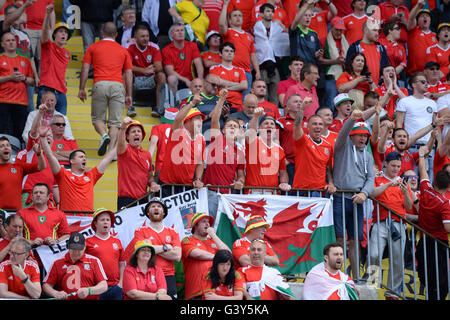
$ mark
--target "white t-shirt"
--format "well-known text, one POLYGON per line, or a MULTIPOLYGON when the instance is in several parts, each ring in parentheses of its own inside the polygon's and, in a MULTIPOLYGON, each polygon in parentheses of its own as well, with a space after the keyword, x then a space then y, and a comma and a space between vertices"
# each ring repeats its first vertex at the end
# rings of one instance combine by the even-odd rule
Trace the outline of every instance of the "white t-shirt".
MULTIPOLYGON (((437 99, 437 110, 438 112, 446 108, 450 109, 450 94, 447 94, 437 99)), ((447 133, 450 128, 450 124, 445 124, 444 127, 442 134, 442 139, 444 139, 447 133)))
MULTIPOLYGON (((410 136, 414 134, 419 130, 427 126, 432 122, 433 114, 437 112, 437 107, 436 103, 432 100, 425 97, 421 99, 415 98, 413 95, 400 99, 397 105, 396 111, 405 112, 404 127, 410 136)), ((428 134, 416 141, 416 143, 425 144, 427 143, 430 137, 430 132, 428 134)))

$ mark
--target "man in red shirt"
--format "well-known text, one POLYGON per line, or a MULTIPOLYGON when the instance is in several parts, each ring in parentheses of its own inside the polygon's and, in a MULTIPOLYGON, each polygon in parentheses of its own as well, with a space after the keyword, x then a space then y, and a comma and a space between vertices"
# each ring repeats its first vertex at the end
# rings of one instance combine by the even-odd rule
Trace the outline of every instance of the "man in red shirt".
POLYGON ((284 99, 287 91, 289 87, 297 84, 300 82, 300 74, 304 64, 303 58, 299 57, 293 57, 290 61, 288 68, 290 71, 290 77, 287 79, 279 82, 277 89, 277 94, 279 102, 281 106, 285 106, 286 104, 284 99))
POLYGON ((178 112, 178 108, 167 108, 164 113, 164 114, 160 119, 160 124, 152 126, 152 129, 149 140, 149 148, 148 150, 153 158, 156 149, 155 163, 154 174, 156 180, 159 176, 159 174, 164 160, 164 156, 167 143, 172 129, 172 125, 176 116, 178 112))
POLYGON ((213 227, 214 219, 206 214, 199 211, 198 213, 194 214, 191 221, 192 231, 192 236, 184 238, 181 243, 182 253, 182 259, 185 277, 185 300, 197 299, 201 299, 202 293, 202 276, 212 265, 212 261, 218 250, 226 250, 231 251, 228 247, 216 234, 213 227))
POLYGON ((166 147, 164 160, 159 177, 159 184, 162 185, 162 196, 163 198, 172 194, 172 192, 176 193, 184 191, 181 187, 175 187, 173 191, 171 186, 164 186, 164 184, 189 184, 198 189, 203 187, 202 178, 204 167, 204 151, 206 147, 205 139, 201 133, 203 120, 206 118, 198 109, 192 107, 203 99, 198 94, 178 112, 172 125, 172 130, 166 147))
POLYGON ((61 165, 68 166, 69 164, 69 156, 72 151, 79 149, 79 148, 75 139, 67 139, 64 135, 66 124, 65 120, 63 116, 56 113, 52 118, 50 122, 51 132, 53 135, 52 147, 51 148, 61 165))
POLYGON ((61 166, 51 150, 50 146, 45 139, 49 128, 42 125, 39 129, 40 141, 43 149, 59 187, 60 197, 60 205, 59 209, 65 211, 93 211, 94 199, 94 187, 97 181, 100 179, 107 167, 111 162, 116 154, 116 148, 113 148, 100 162, 95 168, 88 170, 86 166, 87 162, 86 156, 84 151, 79 149, 72 152, 69 157, 70 171, 61 166))
POLYGON ((431 31, 430 27, 431 21, 431 12, 426 9, 422 9, 425 1, 421 0, 412 9, 409 16, 407 28, 408 32, 407 42, 408 48, 414 48, 414 50, 408 50, 407 65, 407 72, 410 76, 417 72, 422 72, 427 61, 426 52, 427 48, 437 43, 437 41, 435 33, 431 31))
POLYGON ((215 75, 219 78, 217 83, 220 88, 227 88, 228 92, 227 101, 231 103, 230 112, 231 113, 242 111, 243 97, 243 92, 247 89, 249 85, 243 69, 234 65, 233 63, 236 52, 235 46, 230 42, 224 42, 219 49, 221 55, 222 61, 220 65, 212 66, 210 69, 210 74, 215 75))
POLYGON ((0 240, 0 262, 9 259, 9 251, 11 247, 13 240, 19 238, 23 236, 24 224, 23 218, 16 214, 11 214, 5 219, 4 224, 4 233, 2 233, 2 237, 0 240))
MULTIPOLYGON (((155 89, 156 94, 156 107, 160 107, 160 89, 166 82, 166 77, 163 69, 161 52, 158 46, 154 43, 150 41, 150 30, 145 24, 138 24, 135 29, 134 32, 135 43, 130 44, 127 50, 128 50, 132 61, 134 78, 133 87, 135 91, 149 89, 155 89)), ((134 117, 136 112, 132 113, 134 107, 130 107, 126 114, 134 117)), ((162 111, 155 108, 157 112, 162 111)))
POLYGON ((168 227, 163 224, 163 219, 168 215, 168 208, 160 198, 152 198, 144 208, 144 212, 150 221, 147 226, 143 226, 135 230, 133 238, 128 245, 125 251, 125 255, 127 262, 132 254, 136 243, 143 240, 150 241, 155 250, 156 260, 155 264, 161 268, 164 273, 167 286, 167 293, 173 299, 177 299, 177 293, 174 262, 179 262, 181 258, 181 244, 179 234, 172 228, 168 227))
MULTIPOLYGON (((256 80, 261 78, 260 70, 254 45, 254 40, 252 36, 248 31, 243 22, 246 18, 244 12, 238 8, 234 8, 228 11, 229 0, 225 0, 219 19, 219 31, 223 38, 223 42, 230 42, 234 44, 236 52, 233 62, 233 65, 243 69, 247 78, 248 86, 247 90, 244 92, 244 96, 250 91, 252 80, 251 67, 254 71, 256 80)), ((253 1, 241 1, 248 6, 253 1)), ((254 7, 252 3, 250 10, 254 7)), ((251 20, 251 11, 249 17, 251 20)))
POLYGON ((45 158, 40 149, 39 144, 36 143, 33 148, 34 151, 38 157, 38 163, 27 163, 23 162, 11 163, 12 149, 11 145, 7 137, 1 135, 0 140, 0 175, 3 179, 0 179, 0 207, 4 209, 15 209, 17 210, 22 208, 21 195, 23 177, 28 174, 46 169, 46 163, 45 158))
POLYGON ((447 76, 449 72, 450 58, 450 23, 441 23, 438 27, 437 31, 437 35, 438 43, 432 46, 427 48, 426 52, 427 56, 427 61, 435 61, 439 64, 444 75, 441 80, 445 81, 447 76))
POLYGON ((89 46, 83 58, 80 79, 80 83, 78 96, 84 103, 88 97, 85 91, 85 86, 91 65, 94 72, 94 85, 92 89, 91 112, 92 121, 94 128, 101 137, 97 155, 102 156, 106 153, 107 148, 110 143, 110 150, 115 146, 119 129, 121 124, 122 115, 124 107, 128 109, 132 104, 132 87, 133 80, 131 59, 128 51, 115 41, 117 34, 117 29, 113 22, 106 22, 102 30, 102 40, 99 41, 89 46), (107 133, 106 123, 109 128, 109 133, 107 133))
POLYGON ((150 192, 154 193, 159 191, 161 187, 154 181, 152 159, 150 152, 143 149, 141 144, 145 137, 145 130, 142 124, 137 121, 133 121, 129 116, 123 119, 118 137, 117 152, 118 182, 118 192, 117 207, 119 210, 124 207, 131 204, 144 203, 147 201, 147 188, 150 187, 150 192))
POLYGON ((367 2, 364 0, 352 0, 351 5, 352 11, 354 12, 350 14, 343 17, 345 27, 344 34, 349 44, 362 39, 363 35, 362 27, 369 17, 366 14, 366 6, 367 2))
POLYGON ((388 0, 388 1, 378 4, 378 7, 380 11, 382 24, 384 24, 390 21, 394 21, 398 23, 401 29, 400 40, 401 43, 405 43, 407 40, 407 27, 409 15, 409 11, 407 7, 403 4, 403 0, 388 0))
MULTIPOLYGON (((425 155, 429 153, 429 149, 425 146, 419 147, 419 176, 421 177, 420 188, 419 217, 419 226, 436 238, 446 244, 447 244, 450 231, 450 202, 444 197, 450 184, 450 176, 446 170, 442 170, 437 173, 432 186, 429 178, 426 166, 425 155)), ((445 300, 448 292, 448 269, 447 248, 434 240, 430 237, 423 234, 416 248, 419 278, 426 288, 427 298, 431 300, 445 300)))
POLYGON ((37 98, 38 104, 41 100, 42 95, 45 91, 50 90, 54 92, 57 99, 56 110, 66 116, 67 110, 67 98, 66 96, 67 90, 65 77, 70 58, 70 52, 65 48, 66 44, 70 37, 70 33, 69 26, 63 22, 58 23, 54 26, 52 35, 50 32, 50 18, 54 13, 54 4, 47 5, 45 16, 42 27, 42 36, 40 40, 41 63, 40 70, 39 92, 37 98), (54 41, 51 40, 53 36, 54 41))
POLYGON ((273 117, 265 115, 263 108, 257 107, 252 118, 249 123, 249 129, 245 140, 246 150, 246 163, 245 186, 262 187, 262 189, 252 189, 248 191, 251 193, 261 193, 276 194, 276 190, 264 190, 264 187, 277 187, 286 192, 290 190, 289 179, 286 168, 286 163, 284 150, 277 143, 279 138, 276 121, 273 117))
POLYGON ((251 93, 255 94, 258 100, 258 107, 262 107, 264 110, 265 114, 270 116, 278 120, 281 116, 277 106, 269 101, 266 100, 267 94, 267 87, 266 83, 262 80, 256 80, 252 82, 252 86, 251 93))
POLYGON ((100 300, 122 300, 123 291, 122 290, 123 273, 126 265, 126 260, 124 254, 124 249, 120 240, 111 234, 111 229, 115 222, 115 217, 113 212, 104 208, 99 208, 94 212, 91 225, 92 229, 95 231, 95 235, 86 239, 86 254, 87 254, 97 257, 100 261, 107 277, 108 290, 99 297, 100 300))
POLYGON ((285 153, 286 163, 286 169, 288 174, 289 180, 289 184, 292 186, 295 173, 295 158, 294 143, 293 134, 294 122, 297 114, 300 108, 302 102, 302 98, 298 94, 293 94, 287 99, 285 116, 277 120, 283 125, 284 129, 280 131, 280 144, 283 149, 285 153))
POLYGON ((249 300, 295 300, 295 298, 287 285, 283 282, 281 274, 277 269, 268 266, 264 263, 267 252, 266 246, 264 241, 260 239, 256 239, 251 242, 249 250, 250 264, 241 268, 238 270, 243 276, 245 284, 244 299, 249 300))
POLYGON ((43 183, 36 183, 32 190, 32 205, 28 208, 20 210, 16 213, 24 219, 24 237, 29 240, 30 240, 33 246, 52 245, 59 243, 69 237, 70 231, 65 214, 61 211, 53 207, 49 206, 50 190, 49 186, 43 183))
POLYGON ((381 78, 383 81, 381 85, 375 90, 379 95, 381 97, 380 102, 383 107, 386 110, 388 118, 393 120, 395 116, 396 108, 398 101, 403 98, 408 96, 408 91, 398 85, 398 79, 396 75, 396 70, 393 65, 388 64, 381 68, 381 78))
POLYGON ((40 297, 42 290, 40 282, 40 271, 35 261, 30 259, 31 246, 29 242, 22 238, 16 238, 12 243, 10 250, 10 259, 5 261, 0 264, 0 297, 4 299, 37 299, 40 297))
MULTIPOLYGON (((254 24, 252 18, 255 1, 253 0, 249 1, 239 0, 224 0, 223 7, 227 8, 226 14, 231 15, 232 12, 237 10, 241 12, 241 18, 240 18, 242 25, 242 29, 247 32, 251 32, 254 24)), ((220 20, 220 15, 219 18, 220 20)))
POLYGON ((27 85, 34 86, 34 76, 30 62, 27 58, 17 54, 17 41, 15 36, 11 32, 7 32, 2 35, 1 42, 1 46, 5 52, 0 57, 0 127, 3 133, 11 135, 23 141, 21 136, 24 129, 27 116, 28 97, 27 90, 27 85))
MULTIPOLYGON (((397 259, 401 261, 404 253, 406 236, 405 229, 406 212, 412 209, 413 202, 411 191, 408 186, 408 182, 402 179, 399 175, 400 169, 402 165, 402 157, 400 153, 394 151, 388 154, 384 161, 384 172, 382 176, 375 177, 375 188, 370 195, 380 202, 402 216, 402 220, 395 215, 389 212, 383 207, 376 204, 373 209, 370 242, 371 251, 370 260, 372 265, 377 265, 381 261, 384 249, 390 241, 389 250, 392 250, 389 255, 395 262, 392 263, 393 269, 389 268, 388 283, 390 284, 393 291, 397 291, 400 287, 403 280, 403 271, 404 267, 401 262, 396 262, 397 259)), ((386 291, 385 294, 386 300, 398 300, 395 296, 386 291)))
POLYGON ((450 91, 450 85, 446 82, 441 80, 441 68, 440 64, 435 61, 431 60, 425 64, 424 71, 428 84, 427 90, 426 97, 432 99, 437 102, 436 100, 443 96, 447 95, 450 91))
POLYGON ((328 128, 330 130, 337 133, 341 130, 344 123, 350 115, 352 111, 352 107, 354 100, 350 98, 347 93, 340 93, 335 97, 333 102, 334 106, 337 111, 337 114, 328 128))
POLYGON ((169 31, 172 41, 171 43, 162 50, 162 54, 164 70, 167 75, 167 81, 169 88, 175 96, 177 91, 184 88, 189 88, 192 80, 197 77, 203 80, 204 74, 204 69, 201 57, 200 52, 195 42, 185 40, 185 33, 184 24, 178 22, 173 24, 169 31), (196 70, 194 76, 192 69, 196 70))
POLYGON ((108 287, 107 282, 107 278, 100 260, 96 257, 85 253, 86 245, 86 241, 84 235, 80 233, 72 233, 69 239, 67 246, 69 250, 64 257, 56 260, 51 267, 50 271, 43 280, 43 291, 48 296, 60 300, 64 300, 68 299, 73 300, 98 300, 99 295, 107 291, 108 287))
POLYGON ((400 25, 396 22, 392 21, 384 24, 383 27, 383 33, 385 37, 380 38, 379 42, 385 47, 388 58, 389 63, 395 68, 396 77, 399 77, 401 72, 406 68, 407 64, 407 57, 406 50, 403 43, 399 42, 400 36, 400 25))
POLYGON ((305 98, 301 106, 294 122, 293 134, 295 143, 295 168, 302 168, 302 170, 297 169, 294 178, 293 188, 316 189, 324 189, 331 194, 336 191, 333 181, 332 175, 333 147, 321 137, 322 131, 324 124, 322 118, 316 115, 309 117, 308 122, 308 130, 309 134, 305 134, 302 126, 304 112, 306 105, 312 102, 310 98, 305 98), (303 172, 308 172, 311 174, 305 175, 303 172))
POLYGON ((309 64, 304 65, 301 71, 300 76, 300 82, 296 85, 290 87, 287 91, 285 97, 285 102, 293 93, 297 94, 301 96, 303 100, 309 97, 312 101, 307 107, 304 111, 304 115, 307 119, 314 114, 319 107, 318 97, 316 88, 317 88, 319 77, 320 79, 318 67, 316 65, 307 63, 309 64))

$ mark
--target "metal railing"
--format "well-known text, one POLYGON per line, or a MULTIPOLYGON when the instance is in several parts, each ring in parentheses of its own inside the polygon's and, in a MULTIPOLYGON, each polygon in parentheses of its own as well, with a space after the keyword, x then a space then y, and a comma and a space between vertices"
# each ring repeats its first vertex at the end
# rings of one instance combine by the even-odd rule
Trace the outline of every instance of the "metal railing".
MULTIPOLYGON (((359 246, 355 247, 354 257, 357 262, 356 275, 352 275, 354 280, 358 283, 365 283, 371 285, 375 285, 384 290, 390 295, 402 299, 419 299, 423 296, 425 300, 432 299, 445 299, 444 292, 450 292, 450 284, 449 245, 441 240, 434 237, 416 224, 406 219, 396 212, 370 196, 365 203, 365 221, 367 245, 364 253, 360 254, 359 246), (388 230, 387 245, 382 247, 388 250, 388 257, 383 256, 384 250, 380 250, 379 246, 383 237, 381 224, 385 224, 384 231, 388 230), (407 273, 404 250, 410 250, 412 255, 410 259, 412 270, 407 273), (393 241, 391 234, 391 226, 394 222, 399 228, 399 239, 393 241), (374 206, 377 217, 377 222, 371 223, 372 211, 369 212, 370 204, 374 206), (380 222, 380 208, 387 210, 389 216, 380 222), (400 239, 400 256, 392 254, 400 239), (386 281, 384 275, 386 267, 392 275, 386 281), (422 266, 422 283, 419 279, 418 266, 422 266), (405 280, 412 278, 412 286, 407 284, 405 280), (421 241, 417 243, 417 234, 421 234, 421 241), (423 266, 417 256, 423 257, 423 266), (411 237, 410 241, 406 241, 408 233, 411 237), (394 268, 399 274, 393 275, 394 268), (398 277, 402 278, 398 287, 398 281, 398 277), (399 219, 397 224, 394 217, 399 219), (378 243, 374 248, 374 241, 378 243), (432 293, 430 288, 434 288, 432 293)), ((332 197, 321 189, 293 189, 288 192, 284 192, 275 187, 245 187, 240 190, 236 190, 229 186, 217 185, 207 185, 208 190, 214 189, 219 190, 223 193, 246 194, 258 190, 257 194, 277 194, 287 196, 320 197, 328 197, 333 201, 338 196, 342 197, 342 203, 345 207, 345 194, 355 194, 359 191, 349 190, 338 190, 332 197)), ((138 204, 145 200, 155 196, 161 197, 185 191, 193 188, 192 185, 176 184, 165 184, 158 193, 149 193, 124 207, 117 209, 120 211, 138 204)), ((355 242, 359 244, 363 239, 358 239, 358 221, 356 212, 357 208, 354 203, 353 208, 353 218, 355 242)), ((348 264, 349 249, 345 245, 344 256, 344 271, 350 275, 348 264)), ((80 214, 91 215, 93 211, 64 211, 68 214, 80 214)), ((342 224, 345 233, 347 222, 344 213, 342 224)), ((344 237, 347 241, 349 237, 344 237)))
MULTIPOLYGON (((441 240, 434 237, 416 224, 406 219, 396 212, 370 196, 364 206, 366 245, 365 252, 360 254, 359 246, 355 247, 354 257, 357 262, 356 273, 353 277, 356 283, 374 285, 386 291, 388 295, 401 299, 443 299, 442 291, 450 292, 450 284, 449 245, 441 240), (391 224, 400 226, 399 240, 393 241, 391 235, 391 224), (418 267, 421 263, 417 257, 417 253, 424 257, 422 282, 418 274, 418 267), (383 236, 387 240, 383 252, 377 252, 381 248, 373 246, 375 240, 379 245, 383 236), (386 224, 390 224, 386 228, 389 232, 389 238, 381 234, 380 224, 386 224), (380 213, 380 208, 387 210, 388 216, 385 220, 379 221, 380 213), (375 208, 378 223, 371 223, 372 214, 371 205, 375 208), (395 269, 399 274, 388 276, 386 281, 384 276, 387 268, 391 275, 395 269), (405 250, 410 250, 412 255, 406 263, 405 258, 405 250), (393 254, 399 241, 400 247, 400 256, 393 254), (422 245, 418 247, 418 234, 422 235, 422 245), (408 263, 413 269, 408 271, 405 267, 408 263), (448 275, 443 279, 439 277, 439 273, 448 275), (383 253, 387 249, 388 253, 387 257, 383 257, 383 253), (431 256, 429 247, 433 247, 434 252, 431 256), (431 294, 430 287, 437 287, 431 294), (396 282, 400 282, 400 286, 396 287, 396 282), (406 284, 406 279, 413 280, 406 284), (407 238, 407 234, 410 234, 411 239, 407 238), (400 221, 397 223, 394 217, 400 221), (395 277, 400 277, 400 281, 395 277)), ((208 189, 222 190, 222 193, 247 194, 257 190, 259 194, 277 194, 286 196, 323 197, 328 197, 333 201, 338 196, 344 198, 346 194, 355 194, 360 192, 353 190, 338 190, 332 197, 321 189, 293 189, 288 192, 284 192, 275 187, 245 187, 240 190, 236 190, 229 186, 217 185, 207 185, 208 189)), ((174 184, 168 184, 164 186, 167 191, 160 190, 158 194, 153 194, 152 196, 164 197, 164 192, 173 194, 192 189, 192 185, 174 184)), ((355 243, 359 243, 364 239, 358 239, 358 232, 359 226, 356 212, 357 206, 353 204, 353 219, 355 243)), ((349 274, 348 261, 349 251, 344 249, 344 271, 349 274)), ((135 205, 144 198, 149 198, 151 194, 148 194, 142 198, 137 200, 126 207, 135 205)), ((343 213, 342 230, 346 230, 347 222, 343 213)), ((342 202, 345 207, 345 201, 342 202)))

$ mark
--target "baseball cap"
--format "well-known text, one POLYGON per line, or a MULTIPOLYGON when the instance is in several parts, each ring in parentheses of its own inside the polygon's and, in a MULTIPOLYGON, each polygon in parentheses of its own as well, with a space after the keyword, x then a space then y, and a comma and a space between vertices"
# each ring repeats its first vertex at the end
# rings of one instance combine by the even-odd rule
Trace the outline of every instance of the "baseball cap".
POLYGON ((68 249, 79 250, 81 250, 85 249, 85 238, 83 234, 81 233, 75 232, 77 233, 72 233, 69 238, 67 246, 68 249))
POLYGON ((264 116, 260 117, 258 124, 258 126, 261 125, 262 122, 268 119, 273 120, 276 126, 277 125, 280 129, 284 130, 284 127, 282 123, 281 123, 273 117, 269 115, 262 115, 264 116))
POLYGON ((439 24, 437 29, 437 33, 439 33, 441 28, 447 27, 450 28, 450 23, 442 23, 440 24, 439 24))
POLYGON ((350 101, 353 105, 354 100, 350 98, 350 96, 346 93, 340 93, 334 98, 333 102, 335 107, 339 105, 340 104, 345 101, 350 101))
POLYGON ((168 209, 164 202, 158 197, 154 197, 150 199, 150 200, 146 205, 144 209, 144 212, 148 218, 147 211, 148 213, 148 209, 152 203, 158 203, 162 205, 164 212, 164 218, 166 217, 168 213, 168 209))
POLYGON ((428 61, 425 65, 424 70, 426 69, 430 69, 435 66, 437 66, 440 70, 440 64, 434 61, 428 61))
POLYGON ((200 112, 198 108, 191 108, 188 113, 184 120, 184 122, 194 117, 199 115, 202 116, 202 120, 205 120, 206 116, 201 112, 200 112))
POLYGON ((97 217, 104 213, 106 213, 110 215, 111 221, 111 226, 113 226, 115 222, 115 217, 114 212, 105 208, 99 208, 94 212, 91 224, 91 228, 95 231, 96 231, 96 228, 94 222, 96 221, 97 217))
POLYGON ((212 30, 208 32, 206 36, 206 42, 207 44, 210 38, 211 37, 215 35, 221 37, 221 35, 218 31, 214 30, 212 30))
POLYGON ((335 16, 331 21, 330 20, 331 25, 337 29, 343 30, 347 30, 346 29, 343 19, 340 17, 335 16))
POLYGON ((418 19, 422 13, 423 15, 424 13, 429 15, 431 18, 431 14, 430 10, 426 9, 422 9, 418 11, 416 15, 416 19, 418 19))
POLYGON ((175 118, 178 113, 179 110, 176 108, 166 108, 164 114, 160 119, 160 121, 163 123, 173 124, 175 118))
POLYGON ((244 234, 246 234, 251 230, 259 227, 264 226, 267 228, 271 227, 270 226, 269 223, 267 223, 263 217, 258 215, 252 215, 248 220, 246 224, 245 230, 244 234))

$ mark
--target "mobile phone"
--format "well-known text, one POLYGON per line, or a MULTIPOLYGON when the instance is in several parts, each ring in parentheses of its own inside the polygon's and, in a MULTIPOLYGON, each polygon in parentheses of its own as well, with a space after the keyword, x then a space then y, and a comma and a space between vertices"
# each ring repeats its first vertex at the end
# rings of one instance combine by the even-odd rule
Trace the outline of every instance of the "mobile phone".
POLYGON ((13 68, 14 72, 18 72, 18 68, 16 67, 13 68))
POLYGON ((408 177, 403 177, 402 180, 402 184, 407 184, 409 179, 408 177))

